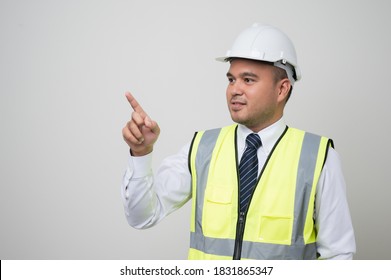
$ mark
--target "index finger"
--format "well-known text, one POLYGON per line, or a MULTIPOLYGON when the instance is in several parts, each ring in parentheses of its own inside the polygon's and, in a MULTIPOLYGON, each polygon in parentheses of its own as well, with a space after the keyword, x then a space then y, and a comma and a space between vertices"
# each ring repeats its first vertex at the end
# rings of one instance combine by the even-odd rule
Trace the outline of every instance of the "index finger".
POLYGON ((129 103, 135 112, 139 113, 143 118, 147 116, 147 115, 141 106, 138 102, 130 92, 126 92, 125 95, 129 103))

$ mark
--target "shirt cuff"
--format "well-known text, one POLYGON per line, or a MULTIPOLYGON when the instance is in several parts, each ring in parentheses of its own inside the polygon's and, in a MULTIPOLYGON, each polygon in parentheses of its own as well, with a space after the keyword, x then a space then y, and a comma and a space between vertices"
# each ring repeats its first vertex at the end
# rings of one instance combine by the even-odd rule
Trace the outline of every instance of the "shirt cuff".
POLYGON ((132 179, 133 178, 140 178, 145 177, 151 174, 152 170, 152 153, 146 154, 148 155, 138 157, 130 156, 129 162, 129 166, 133 171, 132 179))

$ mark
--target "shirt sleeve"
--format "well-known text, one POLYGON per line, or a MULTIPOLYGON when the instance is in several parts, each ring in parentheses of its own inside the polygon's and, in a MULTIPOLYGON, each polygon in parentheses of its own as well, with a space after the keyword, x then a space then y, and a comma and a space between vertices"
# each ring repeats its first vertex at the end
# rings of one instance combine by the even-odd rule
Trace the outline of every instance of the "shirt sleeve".
POLYGON ((123 178, 121 189, 121 195, 126 217, 128 222, 132 227, 140 229, 148 228, 156 224, 166 216, 182 206, 191 198, 191 176, 188 167, 188 152, 191 144, 188 144, 177 153, 163 160, 155 175, 152 170, 152 153, 141 157, 129 157, 128 165, 123 178))
POLYGON ((355 237, 346 195, 346 186, 342 170, 339 156, 335 150, 330 147, 327 158, 318 183, 315 202, 315 224, 317 231, 317 249, 321 259, 352 259, 356 249, 355 237))

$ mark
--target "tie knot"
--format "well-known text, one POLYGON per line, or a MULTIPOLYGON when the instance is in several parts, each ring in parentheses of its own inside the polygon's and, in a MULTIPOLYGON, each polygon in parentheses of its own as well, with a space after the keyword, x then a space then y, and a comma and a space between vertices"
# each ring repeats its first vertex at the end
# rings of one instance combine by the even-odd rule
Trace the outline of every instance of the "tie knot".
POLYGON ((256 150, 262 145, 261 139, 260 138, 258 134, 254 133, 247 135, 246 142, 247 146, 256 150))

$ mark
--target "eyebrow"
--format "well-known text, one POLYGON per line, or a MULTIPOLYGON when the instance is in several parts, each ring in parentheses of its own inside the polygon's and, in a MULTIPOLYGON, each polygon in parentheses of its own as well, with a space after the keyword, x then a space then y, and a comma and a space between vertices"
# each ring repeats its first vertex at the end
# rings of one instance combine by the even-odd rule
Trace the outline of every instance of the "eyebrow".
MULTIPOLYGON (((240 73, 239 76, 239 77, 243 78, 245 77, 249 77, 258 78, 258 75, 255 74, 251 72, 242 72, 244 73, 240 73)), ((235 76, 231 73, 229 72, 225 75, 228 77, 233 77, 235 76)))

